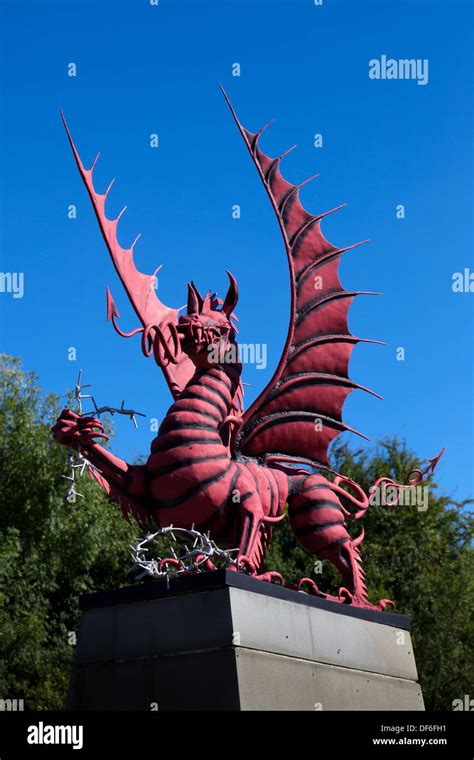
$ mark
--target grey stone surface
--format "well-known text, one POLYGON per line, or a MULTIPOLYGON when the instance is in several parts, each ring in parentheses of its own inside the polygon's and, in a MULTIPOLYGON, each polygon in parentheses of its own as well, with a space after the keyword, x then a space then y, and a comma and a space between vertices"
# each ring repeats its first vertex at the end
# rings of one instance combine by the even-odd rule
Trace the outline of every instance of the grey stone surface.
POLYGON ((304 660, 298 658, 239 648, 236 655, 241 710, 295 710, 300 711, 323 710, 393 710, 397 711, 412 710, 425 710, 420 686, 415 681, 304 660))
POLYGON ((337 608, 315 606, 295 591, 280 598, 269 590, 269 594, 231 586, 136 601, 128 600, 102 607, 86 606, 83 610, 68 701, 68 708, 92 710, 114 709, 121 710, 314 710, 319 703, 323 710, 385 710, 424 709, 409 632, 388 624, 380 617, 361 617, 337 608))
POLYGON ((239 635, 240 646, 294 657, 416 680, 417 674, 411 639, 409 632, 360 619, 340 616, 322 609, 295 605, 290 602, 248 593, 240 589, 230 588, 233 628, 239 635))

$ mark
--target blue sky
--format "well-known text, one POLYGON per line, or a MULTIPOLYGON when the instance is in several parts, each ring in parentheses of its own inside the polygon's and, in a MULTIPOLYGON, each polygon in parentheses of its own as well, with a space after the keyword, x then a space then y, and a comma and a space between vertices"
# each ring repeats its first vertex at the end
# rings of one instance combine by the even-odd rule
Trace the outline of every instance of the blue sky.
MULTIPOLYGON (((184 2, 136 0, 132 2, 1 3, 1 141, 0 272, 24 272, 24 298, 0 292, 0 349, 23 357, 25 368, 37 370, 43 387, 61 394, 71 387, 81 366, 99 404, 118 405, 123 400, 151 417, 163 417, 171 398, 158 368, 140 354, 139 339, 121 340, 105 320, 105 286, 109 283, 121 313, 122 330, 138 326, 106 251, 58 116, 62 105, 83 161, 89 166, 97 150, 102 151, 94 178, 101 191, 117 176, 108 207, 110 217, 129 204, 120 226, 120 239, 127 246, 139 231, 143 234, 135 252, 138 268, 151 273, 160 262, 159 296, 172 307, 186 302, 186 282, 193 278, 201 289, 225 290, 227 267, 238 277, 241 295, 238 311, 242 342, 268 343, 268 369, 245 368, 248 404, 271 377, 286 336, 289 296, 286 261, 275 218, 217 85, 222 81, 245 127, 255 131, 272 117, 275 121, 262 140, 262 149, 274 156, 296 142, 299 147, 284 160, 283 174, 295 183, 319 171, 321 176, 302 191, 303 204, 314 214, 348 201, 348 207, 326 220, 323 230, 331 242, 341 247, 370 237, 371 243, 346 255, 340 272, 346 289, 383 291, 384 298, 359 298, 350 311, 352 333, 388 342, 388 346, 357 346, 351 362, 351 378, 385 396, 383 402, 355 391, 345 405, 345 422, 375 439, 399 433, 422 458, 448 447, 437 474, 442 487, 462 498, 472 494, 473 435, 472 394, 473 294, 452 292, 452 274, 472 267, 472 4, 456 2, 322 2, 184 2), (410 58, 429 60, 429 82, 423 86, 412 80, 370 80, 369 61, 384 54, 395 59, 410 58), (148 145, 151 133, 159 134, 159 149, 148 145), (77 205, 77 220, 68 219, 68 205, 77 205), (313 147, 315 133, 323 134, 323 148, 313 147), (232 205, 241 205, 241 219, 232 219, 232 205), (405 219, 396 219, 396 205, 405 205, 405 219), (68 348, 77 349, 77 362, 68 361, 68 348), (68 77, 69 63, 76 63, 77 77, 68 77), (405 361, 397 361, 397 347, 405 348, 405 361), (232 64, 240 63, 240 77, 232 76, 232 64)), ((127 419, 118 420, 113 449, 130 460, 147 451, 153 436, 146 421, 136 432, 127 419)))

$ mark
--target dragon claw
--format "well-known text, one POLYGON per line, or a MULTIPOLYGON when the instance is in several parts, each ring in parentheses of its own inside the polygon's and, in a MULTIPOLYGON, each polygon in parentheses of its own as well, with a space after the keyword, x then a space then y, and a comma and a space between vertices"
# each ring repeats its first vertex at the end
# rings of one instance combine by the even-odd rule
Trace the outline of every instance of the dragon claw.
POLYGON ((314 596, 315 596, 331 601, 339 603, 347 601, 340 595, 342 591, 349 593, 346 589, 340 589, 339 596, 336 596, 320 591, 317 585, 312 578, 304 577, 297 583, 296 589, 299 591, 303 591, 303 593, 309 593, 314 596), (304 591, 305 584, 309 586, 311 590, 308 592, 304 591))
POLYGON ((279 573, 275 571, 270 571, 259 574, 251 576, 258 580, 271 583, 282 586, 284 585, 284 580, 283 576, 279 573))
POLYGON ((275 571, 268 571, 261 573, 257 573, 257 569, 253 561, 247 555, 238 555, 236 565, 229 568, 237 571, 245 573, 258 580, 271 583, 275 583, 282 586, 284 585, 284 580, 282 575, 275 571))
POLYGON ((365 609, 383 612, 390 608, 394 611, 396 610, 396 604, 391 600, 387 599, 383 599, 378 602, 378 604, 374 604, 370 603, 366 597, 362 596, 352 596, 349 603, 354 606, 359 607, 365 609))
POLYGON ((53 435, 56 441, 65 445, 70 446, 75 443, 86 445, 94 443, 94 439, 99 439, 108 440, 109 436, 104 431, 104 427, 100 421, 93 417, 82 417, 71 410, 65 409, 61 413, 52 430, 53 435))
POLYGON ((396 610, 396 606, 394 602, 392 600, 388 599, 383 599, 381 600, 380 600, 377 606, 381 611, 386 611, 387 607, 391 607, 393 612, 394 611, 396 610))
POLYGON ((245 555, 239 555, 236 562, 237 570, 242 572, 246 572, 251 575, 253 575, 256 573, 256 569, 255 565, 249 557, 245 555))
POLYGON ((168 566, 174 567, 180 569, 185 569, 181 561, 171 557, 167 557, 162 559, 159 563, 159 572, 163 572, 168 566))
POLYGON ((339 601, 343 603, 350 604, 354 604, 355 600, 355 598, 353 594, 346 588, 344 587, 340 587, 338 593, 339 601))

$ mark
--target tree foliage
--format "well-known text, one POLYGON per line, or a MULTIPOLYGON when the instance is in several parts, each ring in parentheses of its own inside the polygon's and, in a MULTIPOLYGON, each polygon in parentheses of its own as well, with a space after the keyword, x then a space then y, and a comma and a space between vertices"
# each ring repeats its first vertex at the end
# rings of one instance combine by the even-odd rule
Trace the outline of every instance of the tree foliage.
POLYGON ((79 620, 78 599, 81 594, 103 588, 111 588, 131 583, 125 574, 130 564, 129 544, 138 531, 136 526, 128 524, 102 491, 85 476, 80 482, 80 490, 84 496, 71 505, 65 499, 66 450, 52 440, 50 429, 60 410, 59 399, 51 395, 42 395, 34 374, 22 372, 18 359, 3 357, 0 366, 0 698, 24 699, 26 707, 32 709, 61 709, 64 705, 79 620))
MULTIPOLYGON (((129 584, 130 544, 139 533, 138 527, 125 521, 116 507, 96 484, 83 477, 79 489, 85 498, 70 504, 65 499, 66 450, 53 442, 49 431, 61 408, 58 397, 43 394, 33 373, 23 372, 19 359, 3 356, 0 361, 0 699, 24 699, 27 709, 62 709, 65 700, 79 620, 78 598, 83 593, 129 584)), ((473 640, 473 583, 472 524, 463 505, 440 493, 431 480, 428 510, 420 511, 417 507, 371 508, 362 521, 367 532, 362 549, 371 599, 390 598, 396 600, 398 611, 410 615, 417 663, 427 706, 432 709, 450 709, 452 700, 469 693, 474 673, 468 644, 473 640)), ((376 478, 386 474, 400 481, 418 462, 402 441, 386 440, 370 451, 353 451, 343 443, 333 449, 333 467, 359 482, 367 491, 376 478)), ((304 575, 314 577, 321 589, 336 591, 340 580, 331 566, 323 562, 323 574, 315 574, 315 559, 296 546, 286 519, 274 532, 274 540, 268 556, 268 567, 280 571, 292 583, 304 575)), ((356 536, 362 526, 359 521, 350 528, 356 536)))

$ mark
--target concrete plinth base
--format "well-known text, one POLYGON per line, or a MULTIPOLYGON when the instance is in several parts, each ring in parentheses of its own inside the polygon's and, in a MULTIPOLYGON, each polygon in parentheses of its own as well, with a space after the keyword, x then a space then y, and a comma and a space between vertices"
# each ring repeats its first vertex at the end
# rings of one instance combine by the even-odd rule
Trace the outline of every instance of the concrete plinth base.
POLYGON ((108 592, 87 595, 81 598, 82 617, 67 707, 81 710, 424 710, 423 699, 417 676, 407 617, 401 615, 368 611, 330 602, 224 570, 176 579, 169 583, 153 582, 108 592))

